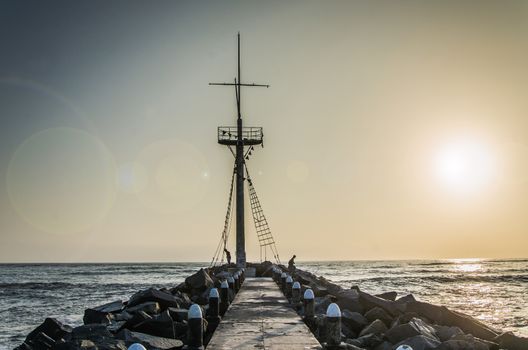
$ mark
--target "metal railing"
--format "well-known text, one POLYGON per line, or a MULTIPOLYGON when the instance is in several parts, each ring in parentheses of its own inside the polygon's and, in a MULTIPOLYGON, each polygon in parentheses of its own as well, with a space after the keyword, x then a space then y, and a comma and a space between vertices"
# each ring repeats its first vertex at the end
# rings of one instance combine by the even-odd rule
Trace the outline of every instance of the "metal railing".
MULTIPOLYGON (((263 131, 262 127, 242 127, 242 138, 244 142, 255 143, 261 143, 263 139, 263 131)), ((218 127, 218 143, 235 143, 238 139, 238 132, 237 127, 218 127)))

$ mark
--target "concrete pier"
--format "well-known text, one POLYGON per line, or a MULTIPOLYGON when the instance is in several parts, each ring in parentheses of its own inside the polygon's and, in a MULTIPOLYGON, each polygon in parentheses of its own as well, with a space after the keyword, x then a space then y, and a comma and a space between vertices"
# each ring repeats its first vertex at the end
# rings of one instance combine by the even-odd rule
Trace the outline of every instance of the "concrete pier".
POLYGON ((278 287, 271 278, 246 278, 245 282, 224 316, 207 347, 209 349, 287 349, 323 349, 308 328, 290 305, 278 287))

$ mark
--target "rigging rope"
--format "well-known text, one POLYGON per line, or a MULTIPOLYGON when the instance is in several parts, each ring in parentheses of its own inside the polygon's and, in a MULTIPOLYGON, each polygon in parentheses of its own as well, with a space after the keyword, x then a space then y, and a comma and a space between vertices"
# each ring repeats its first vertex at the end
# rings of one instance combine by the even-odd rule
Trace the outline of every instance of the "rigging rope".
POLYGON ((221 258, 220 263, 221 265, 224 260, 225 251, 230 232, 231 224, 232 219, 231 212, 233 201, 234 184, 235 182, 236 166, 234 166, 232 175, 231 184, 228 203, 226 216, 225 218, 224 227, 221 238, 218 244, 211 262, 210 267, 216 265, 221 258))

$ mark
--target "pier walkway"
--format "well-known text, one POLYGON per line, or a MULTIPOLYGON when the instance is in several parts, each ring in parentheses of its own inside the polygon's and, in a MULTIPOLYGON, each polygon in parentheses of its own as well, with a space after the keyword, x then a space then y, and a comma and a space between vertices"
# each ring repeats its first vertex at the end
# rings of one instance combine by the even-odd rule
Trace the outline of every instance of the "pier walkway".
POLYGON ((209 349, 267 349, 283 349, 287 350, 294 349, 323 349, 319 343, 302 320, 292 308, 278 287, 271 278, 246 278, 242 287, 224 316, 207 347, 209 349))

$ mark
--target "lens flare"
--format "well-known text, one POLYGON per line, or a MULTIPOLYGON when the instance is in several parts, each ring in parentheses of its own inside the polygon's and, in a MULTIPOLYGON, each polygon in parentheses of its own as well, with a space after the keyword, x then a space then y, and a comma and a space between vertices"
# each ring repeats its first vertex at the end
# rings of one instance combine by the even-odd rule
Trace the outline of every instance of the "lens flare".
POLYGON ((115 164, 104 144, 97 138, 79 129, 62 127, 43 130, 33 135, 20 145, 13 155, 7 169, 7 190, 12 206, 23 219, 33 226, 46 232, 63 234, 80 232, 88 229, 103 219, 113 205, 116 193, 115 164))

